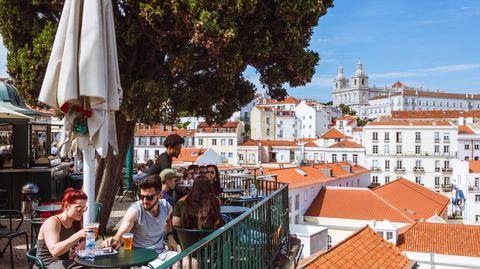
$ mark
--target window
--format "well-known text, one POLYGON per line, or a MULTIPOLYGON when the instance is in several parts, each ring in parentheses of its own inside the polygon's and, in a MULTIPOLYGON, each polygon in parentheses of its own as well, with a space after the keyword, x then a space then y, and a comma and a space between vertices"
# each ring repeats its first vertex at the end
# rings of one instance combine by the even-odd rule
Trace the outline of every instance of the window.
POLYGON ((400 132, 396 132, 396 141, 397 143, 401 143, 402 141, 402 133, 400 132))
POLYGON ((291 212, 292 204, 292 199, 290 196, 288 200, 288 204, 289 214, 291 212))
POLYGON ((295 224, 299 224, 300 222, 300 217, 298 213, 295 217, 295 224))
POLYGON ((476 203, 480 203, 480 195, 475 195, 475 201, 476 203))
POLYGON ((384 181, 385 179, 385 184, 390 182, 390 176, 385 176, 384 181))
POLYGON ((312 127, 312 125, 309 125, 309 129, 313 128, 312 127))
POLYGON ((150 159, 149 158, 149 151, 148 150, 144 150, 144 160, 150 159))
POLYGON ((140 137, 139 144, 139 145, 143 145, 146 146, 147 144, 147 137, 140 137))
POLYGON ((475 215, 475 220, 476 222, 480 222, 480 215, 475 215))
POLYGON ((270 134, 270 129, 267 128, 266 131, 266 135, 269 136, 270 134))
POLYGON ((435 186, 439 186, 440 184, 440 177, 436 176, 438 177, 435 177, 435 186))
POLYGON ((383 233, 383 231, 377 231, 377 235, 378 233, 380 237, 384 238, 383 233))
POLYGON ((226 153, 225 152, 221 152, 221 158, 222 160, 226 160, 226 153))
POLYGON ((415 163, 415 167, 418 168, 422 167, 421 162, 421 160, 416 160, 415 163))
POLYGON ((353 154, 353 163, 357 164, 358 162, 358 155, 357 154, 353 154))
POLYGON ((393 239, 393 232, 386 232, 386 240, 389 240, 393 239))
POLYGON ((480 185, 480 178, 476 177, 475 179, 474 186, 478 188, 480 185))
POLYGON ((342 154, 342 161, 345 162, 347 161, 347 154, 342 154))
POLYGON ((242 161, 244 160, 244 155, 243 154, 239 154, 239 160, 242 161))
POLYGON ((389 140, 389 132, 385 132, 384 134, 384 138, 385 142, 388 142, 389 140))
POLYGON ((373 145, 372 149, 372 153, 374 154, 378 154, 378 145, 373 145))
POLYGON ((221 139, 221 144, 222 146, 226 146, 226 139, 221 139))
POLYGON ((447 160, 445 160, 444 163, 444 168, 448 168, 451 166, 449 164, 451 163, 447 160))
POLYGON ((231 147, 233 144, 233 139, 229 139, 228 141, 229 141, 228 143, 231 147))
POLYGON ((298 210, 299 208, 300 199, 300 195, 298 194, 296 194, 295 199, 295 210, 298 210))
POLYGON ((312 115, 311 116, 310 114, 309 119, 312 119, 312 115))
POLYGON ((157 138, 155 137, 151 137, 150 140, 150 145, 154 146, 157 145, 157 138))
POLYGON ((475 144, 474 147, 475 150, 479 150, 480 149, 480 145, 479 144, 475 144))
POLYGON ((465 150, 469 150, 470 146, 469 148, 470 145, 469 144, 465 144, 464 147, 465 150))
POLYGON ((469 160, 469 156, 465 156, 464 160, 467 161, 469 160))
POLYGON ((378 176, 372 176, 372 183, 378 183, 378 176))
POLYGON ((402 160, 397 160, 396 163, 396 168, 402 168, 402 160))
POLYGON ((438 171, 440 170, 440 160, 435 160, 435 170, 438 171))
POLYGON ((421 184, 421 177, 417 177, 419 176, 415 177, 415 181, 417 184, 421 184))
POLYGON ((449 145, 444 145, 444 153, 449 153, 449 145))
POLYGON ((396 153, 398 154, 402 154, 402 145, 396 145, 396 153))
POLYGON ((268 116, 266 119, 266 124, 269 125, 270 123, 270 119, 268 116))
POLYGON ((337 154, 332 154, 332 162, 337 162, 337 154))
POLYGON ((420 145, 416 145, 415 148, 415 154, 421 154, 421 146, 420 145))
POLYGON ((203 138, 199 138, 201 139, 198 139, 198 143, 201 147, 203 144, 203 138))
POLYGON ((327 235, 327 249, 330 249, 332 246, 332 239, 330 235, 327 235))
POLYGON ((372 160, 372 167, 374 168, 378 168, 379 167, 378 162, 378 160, 372 160))
POLYGON ((385 169, 386 171, 390 170, 390 160, 385 160, 385 169))
POLYGON ((439 134, 440 136, 439 132, 435 132, 434 135, 434 139, 437 144, 439 141, 439 134))
POLYGON ((444 183, 445 185, 450 184, 450 178, 448 177, 444 177, 444 183))
POLYGON ((217 145, 217 140, 216 139, 212 139, 212 145, 217 145))
POLYGON ((439 145, 435 145, 434 148, 434 153, 437 154, 440 152, 440 146, 439 145))
POLYGON ((448 142, 449 140, 449 133, 444 133, 444 142, 448 142))
POLYGON ((378 141, 378 133, 377 132, 373 132, 372 136, 373 134, 372 141, 378 141))
POLYGON ((385 144, 384 147, 384 151, 385 155, 389 155, 389 147, 390 149, 389 144, 385 144))
POLYGON ((283 136, 283 130, 280 130, 279 133, 279 137, 282 138, 283 136))
POLYGON ((229 152, 228 155, 229 158, 233 158, 233 152, 229 152))
POLYGON ((421 133, 419 132, 415 132, 415 141, 421 141, 421 133))

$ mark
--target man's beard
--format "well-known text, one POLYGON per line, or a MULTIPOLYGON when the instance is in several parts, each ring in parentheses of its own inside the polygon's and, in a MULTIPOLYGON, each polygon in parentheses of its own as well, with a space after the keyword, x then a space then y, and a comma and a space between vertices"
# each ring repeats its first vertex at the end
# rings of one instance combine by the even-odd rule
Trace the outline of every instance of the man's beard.
POLYGON ((158 203, 158 198, 154 204, 149 207, 145 207, 145 204, 143 205, 145 210, 147 211, 151 211, 158 203))

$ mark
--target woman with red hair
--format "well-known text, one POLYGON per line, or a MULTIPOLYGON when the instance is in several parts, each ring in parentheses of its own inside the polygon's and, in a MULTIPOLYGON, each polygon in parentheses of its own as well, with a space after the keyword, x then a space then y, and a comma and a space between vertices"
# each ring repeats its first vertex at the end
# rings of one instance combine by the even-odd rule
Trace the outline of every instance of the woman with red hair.
POLYGON ((82 241, 86 236, 86 231, 82 226, 82 220, 83 214, 87 209, 87 195, 81 190, 77 190, 69 187, 64 193, 63 202, 63 208, 62 213, 53 216, 47 219, 41 227, 38 235, 37 250, 36 256, 41 259, 47 268, 66 268, 73 262, 74 248, 84 248, 84 241, 82 241))

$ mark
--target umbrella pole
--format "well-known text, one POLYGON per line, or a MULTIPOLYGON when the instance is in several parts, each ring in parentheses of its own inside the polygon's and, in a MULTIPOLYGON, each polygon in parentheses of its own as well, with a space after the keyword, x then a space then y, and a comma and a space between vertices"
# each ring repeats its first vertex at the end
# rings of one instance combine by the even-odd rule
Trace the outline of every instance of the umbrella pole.
POLYGON ((83 154, 83 190, 88 197, 87 203, 88 209, 84 214, 83 219, 84 226, 89 224, 95 221, 95 165, 95 149, 92 144, 89 143, 89 136, 79 136, 77 139, 78 142, 83 154))

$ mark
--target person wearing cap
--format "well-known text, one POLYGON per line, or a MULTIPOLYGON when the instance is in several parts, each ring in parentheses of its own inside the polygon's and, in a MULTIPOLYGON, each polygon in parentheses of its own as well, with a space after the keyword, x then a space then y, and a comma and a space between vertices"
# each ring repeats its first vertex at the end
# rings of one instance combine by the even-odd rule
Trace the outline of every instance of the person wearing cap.
POLYGON ((176 200, 172 194, 175 188, 176 182, 176 178, 184 175, 177 173, 174 169, 168 168, 163 170, 160 174, 160 176, 162 184, 162 198, 166 200, 173 208, 174 204, 175 206, 176 200))
POLYGON ((167 149, 163 153, 159 155, 152 167, 150 167, 149 172, 150 175, 158 175, 162 171, 167 168, 172 168, 172 158, 176 158, 180 155, 183 145, 185 141, 182 137, 177 134, 171 134, 166 137, 164 143, 164 147, 167 149))

